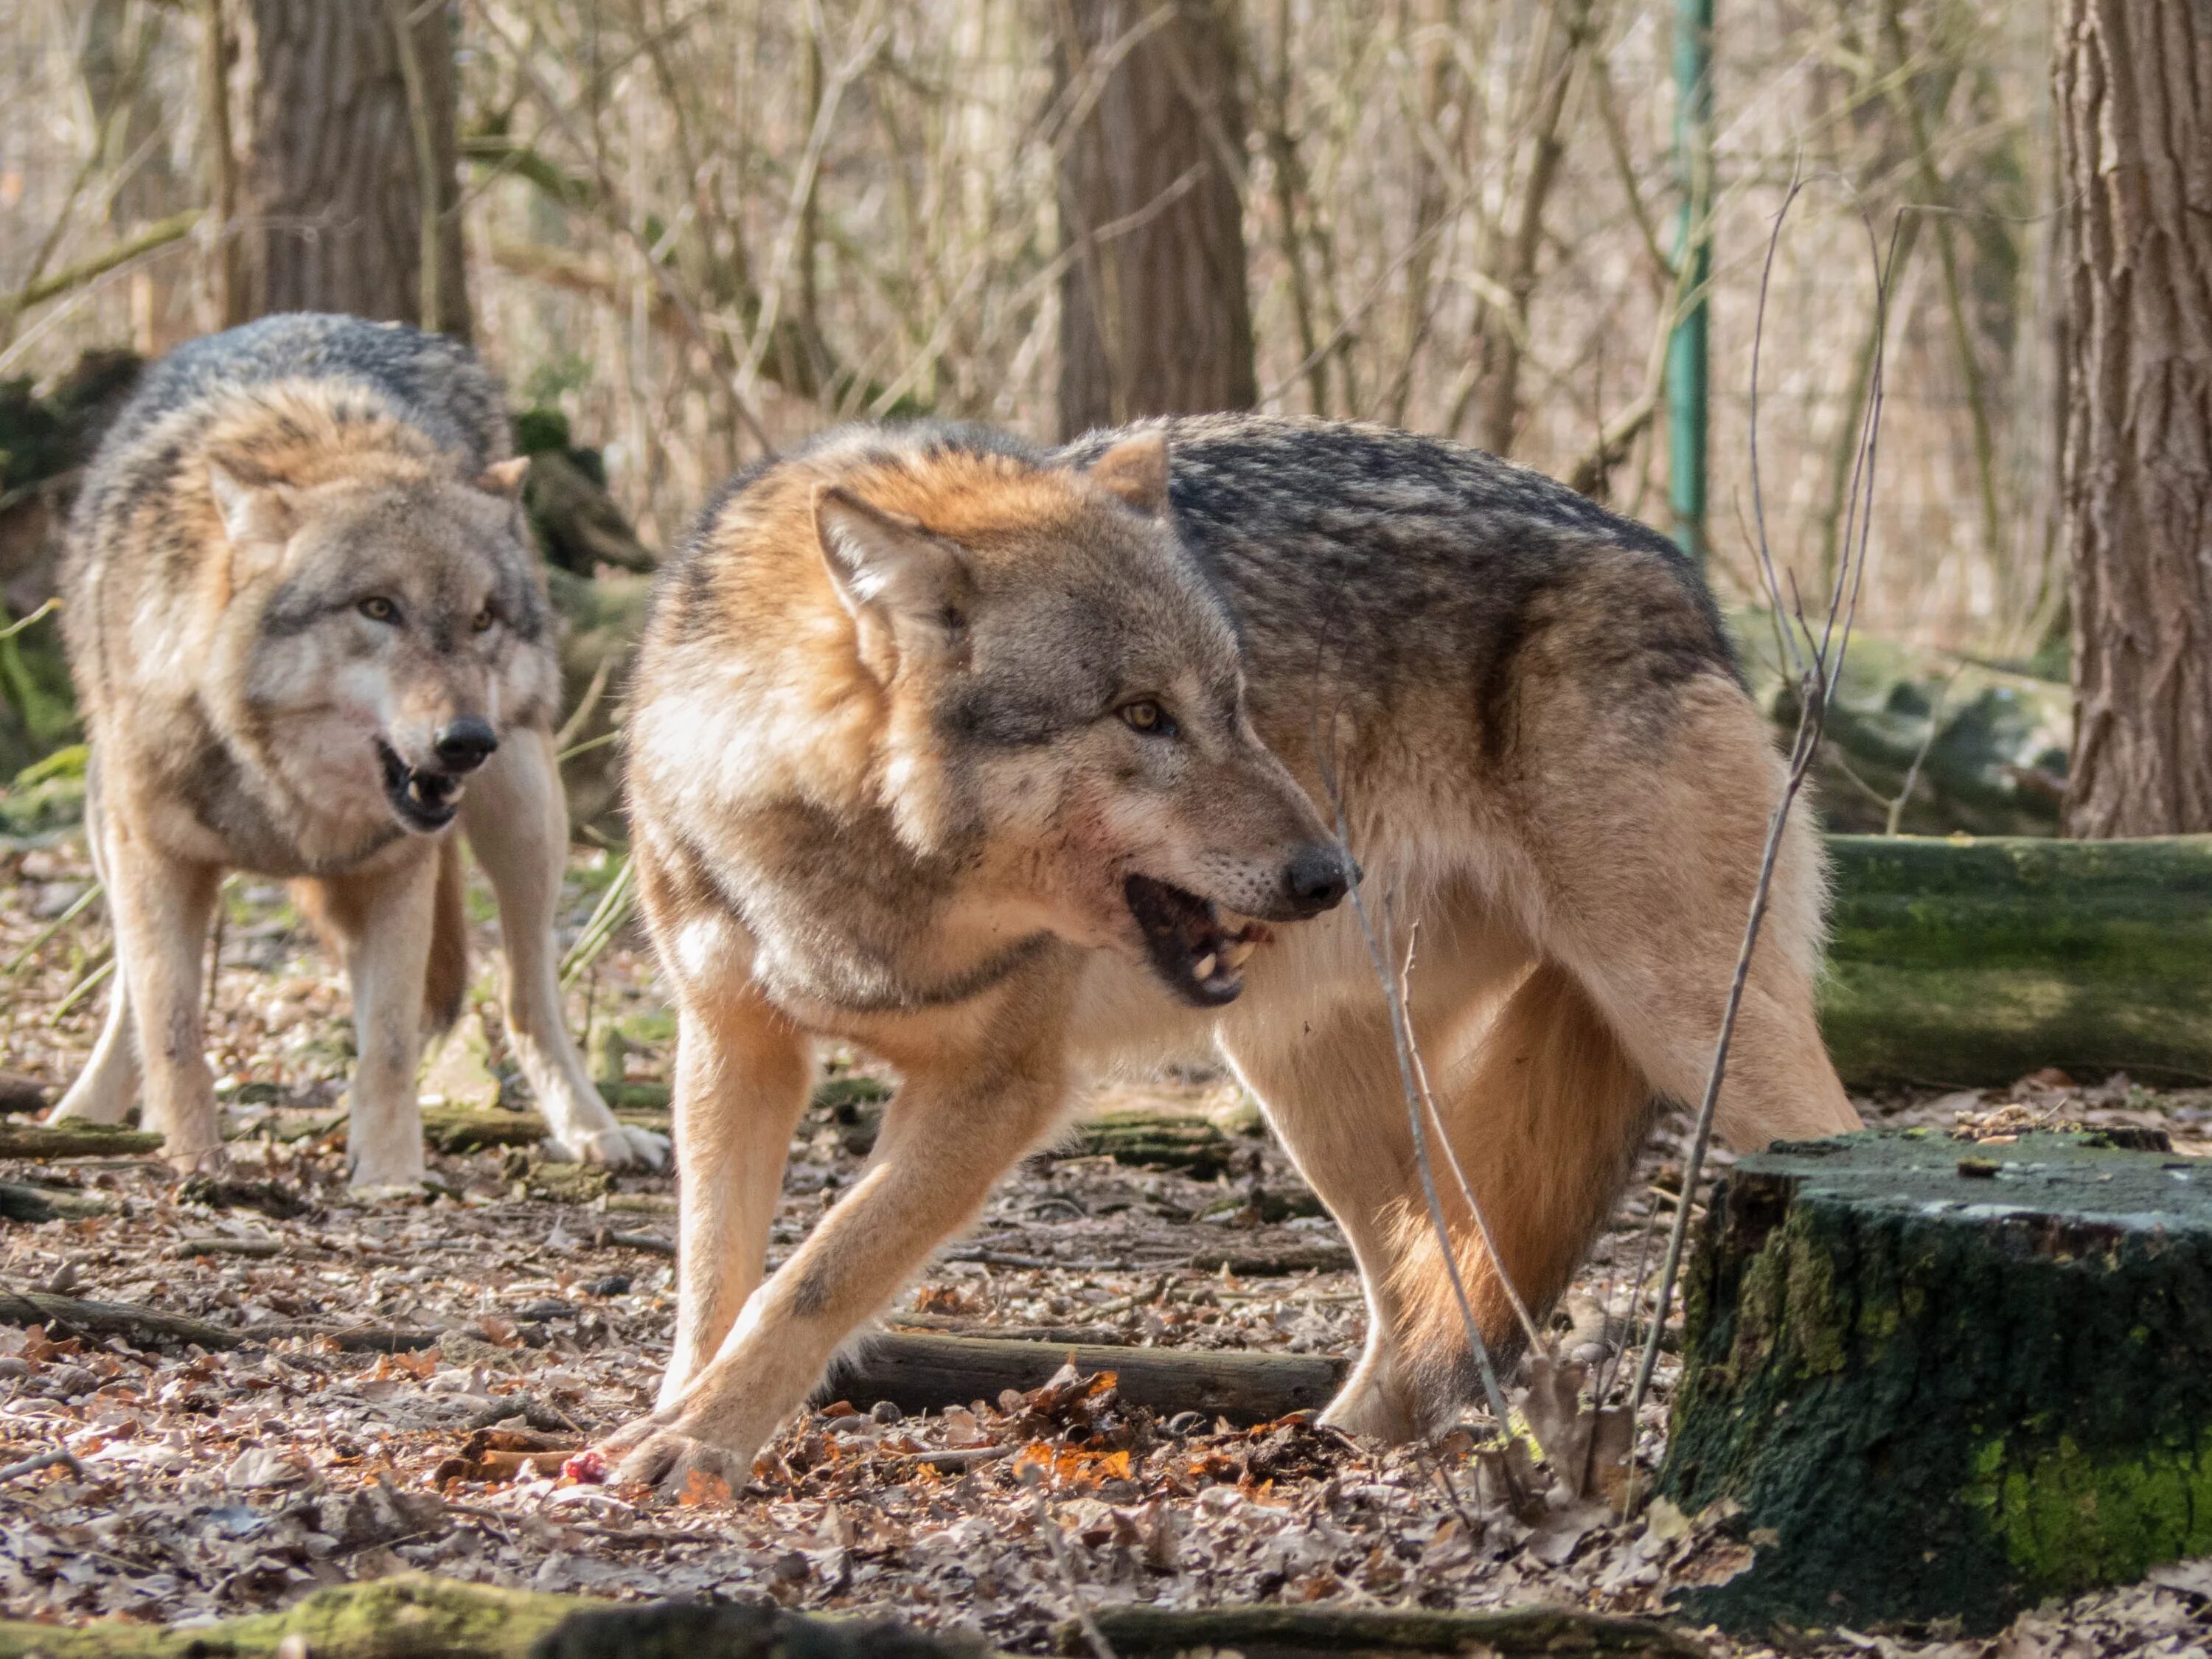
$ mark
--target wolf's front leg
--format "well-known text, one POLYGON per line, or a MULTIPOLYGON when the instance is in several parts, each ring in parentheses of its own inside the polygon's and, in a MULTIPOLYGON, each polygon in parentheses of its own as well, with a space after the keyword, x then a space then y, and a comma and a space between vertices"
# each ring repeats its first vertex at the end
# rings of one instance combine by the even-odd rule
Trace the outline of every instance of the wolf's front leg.
POLYGON ((792 1134, 806 1105, 810 1043, 747 985, 737 995, 705 994, 688 985, 680 989, 673 1109, 681 1203, 678 1270, 679 1300, 672 1353, 659 1394, 659 1407, 671 1409, 720 1348, 745 1302, 760 1284, 792 1134))
POLYGON ((428 847, 395 868, 323 880, 319 908, 338 940, 350 985, 358 1055, 349 1089, 349 1182, 356 1188, 411 1188, 428 1173, 416 1082, 423 1036, 424 988, 434 923, 437 850, 428 847))
MULTIPOLYGON (((99 1124, 123 1123, 137 1097, 141 1078, 125 963, 119 954, 111 976, 108 1012, 93 1053, 52 1115, 52 1121, 77 1120, 99 1124)), ((100 807, 96 777, 87 804, 86 829, 95 873, 105 886, 113 886, 115 862, 106 845, 107 833, 100 807)))
POLYGON ((549 733, 526 727, 506 732, 496 756, 471 781, 461 809, 469 842, 497 895, 505 967, 504 1011, 510 1042, 556 1144, 569 1158, 618 1167, 665 1168, 669 1142, 658 1133, 619 1124, 598 1093, 564 1024, 552 927, 568 837, 566 809, 549 733))
POLYGON ((214 1080, 204 1054, 201 960, 222 873, 216 866, 175 858, 118 823, 107 837, 109 905, 114 929, 118 992, 136 1017, 138 1060, 143 1074, 146 1127, 164 1135, 163 1157, 182 1173, 219 1167, 223 1156, 214 1080))
POLYGON ((817 1381, 839 1346, 921 1266, 936 1245, 972 1216, 1000 1176, 1053 1126, 1066 1091, 1056 1032, 1049 1052, 948 1055, 923 1067, 908 1066, 867 1169, 794 1255, 749 1298, 714 1358, 678 1398, 617 1433, 605 1445, 621 1479, 649 1480, 680 1492, 694 1469, 720 1475, 735 1487, 749 1478, 754 1455, 817 1381))

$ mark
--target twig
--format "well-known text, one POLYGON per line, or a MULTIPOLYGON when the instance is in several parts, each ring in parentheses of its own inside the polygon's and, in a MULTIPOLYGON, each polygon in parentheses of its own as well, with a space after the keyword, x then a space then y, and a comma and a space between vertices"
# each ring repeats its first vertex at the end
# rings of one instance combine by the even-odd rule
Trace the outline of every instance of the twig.
POLYGON ((64 1449, 45 1452, 0 1468, 0 1485, 5 1485, 24 1476, 41 1472, 52 1467, 66 1467, 80 1480, 87 1478, 87 1472, 73 1453, 64 1449))
POLYGON ((611 652, 601 658, 569 718, 557 731, 553 740, 557 759, 567 759, 566 750, 578 740, 596 709, 611 677, 617 653, 611 652))
MULTIPOLYGON (((1409 1033, 1408 1046, 1420 1095, 1445 1153, 1446 1160, 1462 1197, 1472 1213, 1496 1277, 1522 1326, 1532 1352, 1543 1352, 1547 1346, 1526 1304, 1511 1280, 1486 1219, 1466 1176, 1433 1095, 1423 1057, 1409 1033)), ((1418 919, 1410 926, 1400 990, 1401 1005, 1410 1007, 1410 982, 1419 924, 1418 919)))
POLYGON ((50 1013, 46 1023, 50 1026, 57 1024, 74 1006, 113 973, 117 960, 111 951, 104 961, 78 981, 50 1013))
POLYGON ((1915 753, 1897 797, 1888 804, 1884 835, 1893 837, 1899 833, 1902 818, 1926 759, 1940 732, 1941 715, 1950 689, 1963 669, 1961 665, 1939 684, 1929 710, 1928 731, 1915 753))
POLYGON ((1098 1626, 1073 1570, 1059 1527, 1046 1504, 1042 1468, 1031 1464, 1019 1471, 1024 1482, 1031 1487, 1035 1498, 1036 1522, 1046 1540, 1049 1554, 1066 1590, 1076 1617, 1097 1659, 1117 1659, 1114 1650, 1098 1626))
POLYGON ((58 597, 50 597, 29 614, 0 629, 0 641, 11 640, 40 621, 59 610, 61 602, 58 597))
POLYGON ((562 966, 561 984, 567 990, 608 945, 627 916, 634 891, 634 864, 625 856, 562 966))
MULTIPOLYGON (((1876 444, 1883 403, 1883 355, 1878 343, 1860 465, 1853 477, 1850 520, 1860 532, 1856 555, 1847 530, 1819 644, 1805 664, 1801 682, 1800 714, 1783 792, 1773 809, 1745 927, 1687 1156, 1650 1328, 1627 1406, 1632 1433, 1656 1368, 1693 1210, 1697 1191, 1751 962, 1768 905, 1775 866, 1790 815, 1817 752, 1828 704, 1848 644, 1870 532, 1876 444)), ((1762 272, 1753 335, 1749 410, 1750 470, 1759 562, 1773 606, 1782 609, 1782 592, 1766 535, 1759 468, 1758 422, 1759 376, 1768 291, 1784 223, 1803 185, 1795 178, 1774 220, 1762 272)), ((1886 268, 1877 248, 1874 256, 1877 342, 1886 337, 1886 268)), ((1622 1498, 1622 1514, 1632 1513, 1637 1496, 1633 1463, 1622 1498)), ((1800 604, 1792 609, 1810 637, 1800 604)))
POLYGON ((53 921, 19 951, 0 971, 11 975, 16 973, 49 942, 102 895, 103 884, 96 879, 53 921))

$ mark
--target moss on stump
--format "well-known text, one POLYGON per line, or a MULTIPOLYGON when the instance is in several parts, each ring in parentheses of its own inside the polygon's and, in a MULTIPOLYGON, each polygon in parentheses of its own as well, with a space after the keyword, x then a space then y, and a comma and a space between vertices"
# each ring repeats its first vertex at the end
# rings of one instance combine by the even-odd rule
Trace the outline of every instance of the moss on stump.
POLYGON ((1970 1631, 1990 1631, 2044 1597, 2136 1578, 2159 1562, 2212 1552, 2212 1163, 2118 1148, 2099 1133, 2032 1133, 2008 1145, 1971 1145, 1907 1130, 1784 1146, 1741 1160, 1716 1194, 1687 1282, 1684 1370, 1661 1490, 1687 1511, 1732 1498, 1754 1559, 1727 1583, 1686 1593, 1686 1611, 1740 1629, 1961 1618, 1970 1631))

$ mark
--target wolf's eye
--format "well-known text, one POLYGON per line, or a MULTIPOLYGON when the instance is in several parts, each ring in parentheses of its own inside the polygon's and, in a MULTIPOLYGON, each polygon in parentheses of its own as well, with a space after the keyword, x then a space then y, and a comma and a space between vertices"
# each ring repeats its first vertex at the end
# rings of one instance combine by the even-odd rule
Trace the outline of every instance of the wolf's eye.
POLYGON ((1175 721, 1156 702, 1148 699, 1137 701, 1122 706, 1118 712, 1121 719, 1130 728, 1143 734, 1158 737, 1172 737, 1177 729, 1175 721))
POLYGON ((397 608, 392 601, 382 596, 372 596, 359 602, 357 608, 361 614, 372 620, 385 623, 395 622, 398 615, 397 608))
POLYGON ((486 606, 477 613, 471 623, 472 631, 480 634, 490 629, 495 619, 491 608, 486 606))

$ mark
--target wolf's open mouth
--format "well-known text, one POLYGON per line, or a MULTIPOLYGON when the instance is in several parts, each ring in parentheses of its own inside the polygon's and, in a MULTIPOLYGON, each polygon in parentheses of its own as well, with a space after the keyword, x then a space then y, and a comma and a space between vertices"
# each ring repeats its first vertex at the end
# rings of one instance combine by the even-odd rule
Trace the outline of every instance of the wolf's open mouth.
POLYGON ((393 749, 379 738, 377 745, 387 799, 396 814, 406 827, 427 833, 444 828, 455 817, 463 788, 462 780, 451 775, 410 768, 393 749))
POLYGON ((1248 921, 1237 927, 1224 927, 1219 908, 1212 902, 1168 884, 1139 875, 1130 875, 1124 882, 1125 901, 1143 933, 1153 968, 1171 990, 1187 1001, 1200 1006, 1224 1006, 1239 995, 1243 985, 1237 971, 1258 946, 1272 939, 1272 933, 1261 921, 1248 921))

